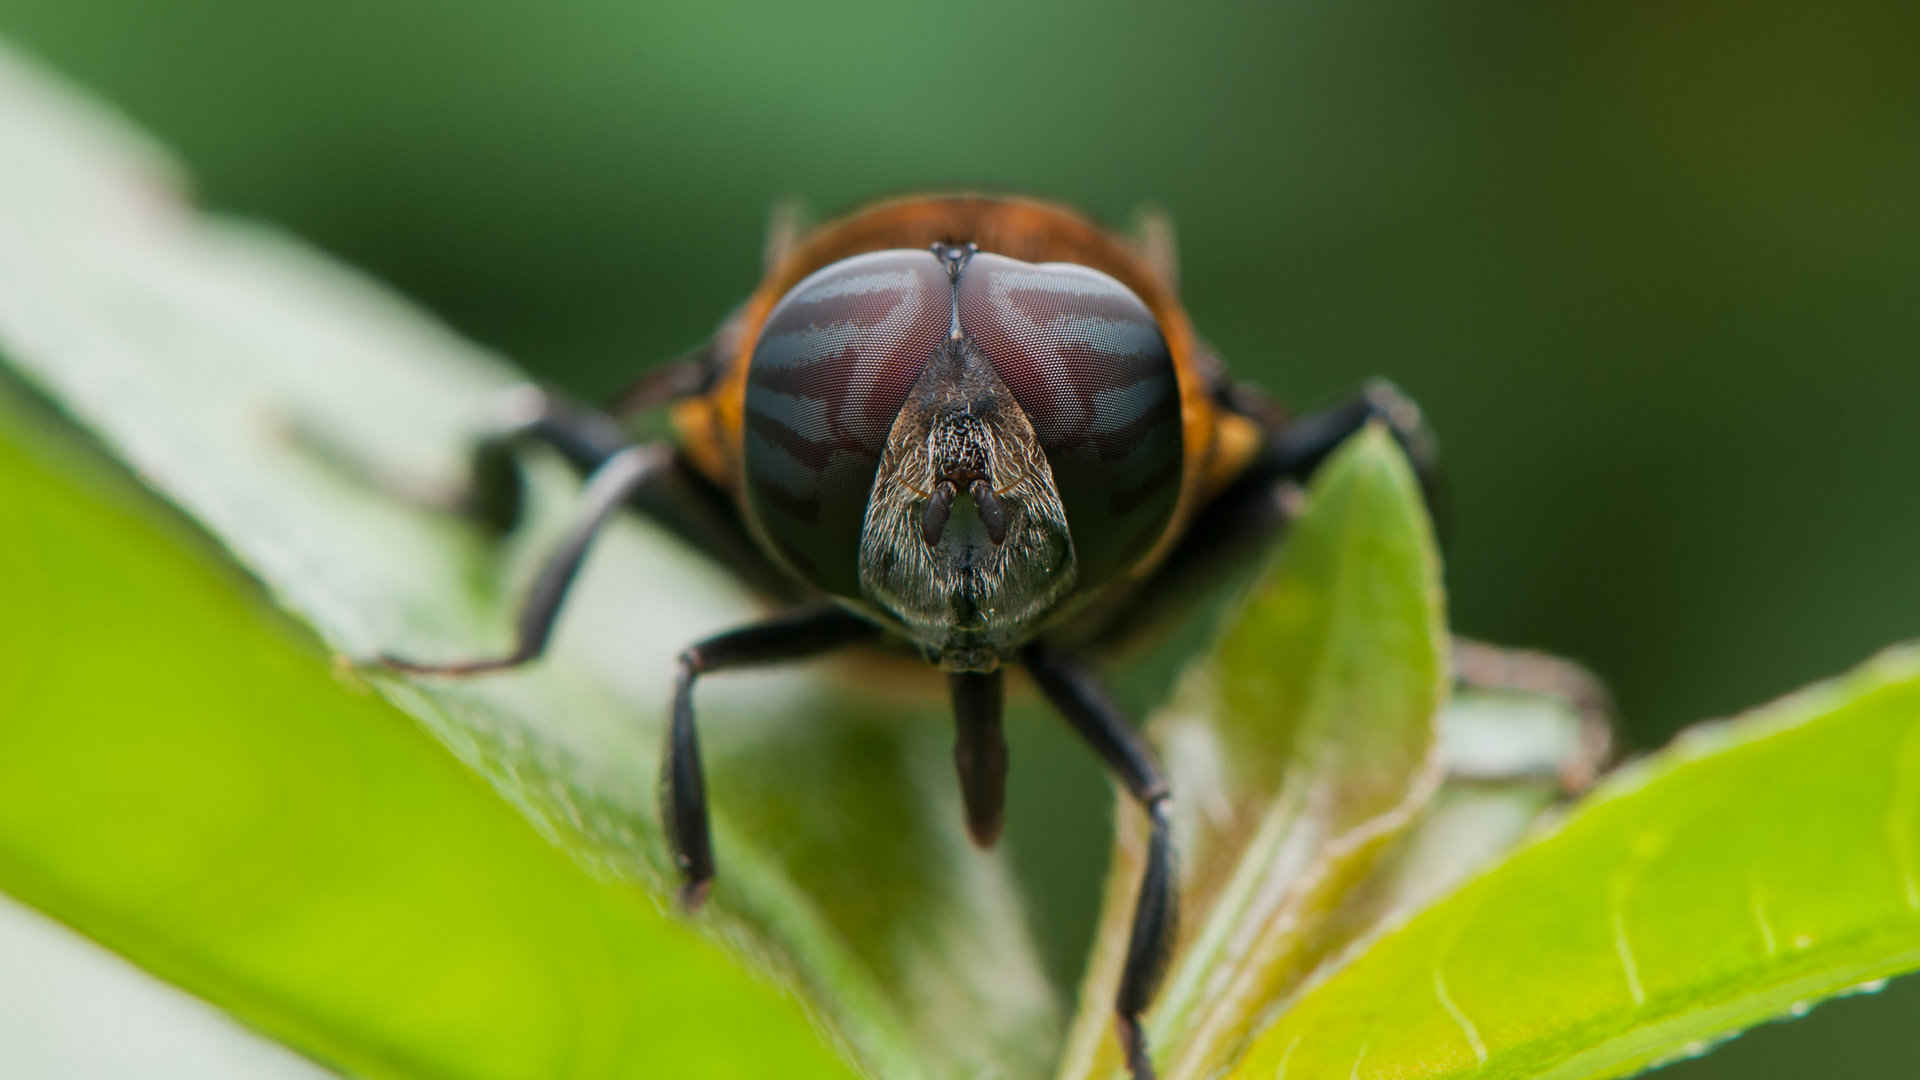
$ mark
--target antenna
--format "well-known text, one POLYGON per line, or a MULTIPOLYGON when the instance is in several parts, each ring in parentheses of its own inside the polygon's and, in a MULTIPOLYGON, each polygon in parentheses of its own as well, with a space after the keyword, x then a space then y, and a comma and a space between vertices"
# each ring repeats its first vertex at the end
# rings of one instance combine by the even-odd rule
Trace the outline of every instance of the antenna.
POLYGON ((960 341, 963 335, 960 323, 958 301, 958 285, 961 274, 972 257, 978 250, 978 245, 970 242, 964 245, 936 242, 931 247, 931 251, 945 266, 950 281, 951 293, 950 341, 960 341))

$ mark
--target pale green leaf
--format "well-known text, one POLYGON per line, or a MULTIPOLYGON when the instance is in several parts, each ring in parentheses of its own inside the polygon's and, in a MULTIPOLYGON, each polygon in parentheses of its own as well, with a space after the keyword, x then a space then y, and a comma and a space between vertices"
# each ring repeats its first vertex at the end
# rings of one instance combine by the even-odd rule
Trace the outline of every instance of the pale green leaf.
POLYGON ((1387 936, 1302 999, 1263 1035, 1236 1076, 1600 1080, 1699 1051, 1753 1023, 1803 1011, 1811 1002, 1920 967, 1920 652, 1906 648, 1736 720, 1698 728, 1664 751, 1617 774, 1556 830, 1387 936))
MULTIPOLYGON (((548 1074, 558 1060, 576 1077, 760 1077, 770 1056, 792 1077, 846 1076, 793 1002, 624 884, 589 877, 406 717, 372 695, 343 688, 312 641, 264 607, 256 589, 188 527, 102 462, 76 433, 31 410, 11 381, 0 383, 0 503, 9 515, 0 561, 8 612, 0 627, 0 888, 293 1048, 354 1076, 513 1078, 548 1074)), ((102 986, 83 989, 87 1008, 64 1008, 59 994, 87 967, 9 945, 0 981, 37 1004, 7 1012, 35 1035, 0 1040, 0 1074, 32 1077, 39 1040, 84 1027, 103 1053, 154 1051, 133 1075, 159 1073, 165 1056, 135 1030, 145 1011, 102 986)), ((249 1052, 174 1009, 170 1043, 210 1074, 222 1051, 249 1052)), ((85 1055, 69 1055, 61 1075, 85 1067, 85 1055)))
MULTIPOLYGON (((1233 1060, 1261 1014, 1344 942, 1327 932, 1345 894, 1366 876, 1427 803, 1443 775, 1436 720, 1445 696, 1448 669, 1437 559, 1418 486, 1392 438, 1376 427, 1355 438, 1324 467, 1274 566, 1229 624, 1212 659, 1186 677, 1173 705, 1150 728, 1163 753, 1175 796, 1184 926, 1165 986, 1146 1026, 1158 1059, 1171 1077, 1203 1076, 1233 1060)), ((1119 1065, 1110 1031, 1110 1006, 1145 837, 1138 812, 1125 807, 1105 918, 1062 1075, 1111 1076, 1119 1065)))
MULTIPOLYGON (((1503 856, 1547 820, 1570 792, 1566 782, 1590 777, 1606 747, 1596 740, 1591 717, 1583 716, 1567 702, 1540 694, 1457 688, 1440 718, 1441 757, 1447 774, 1440 790, 1364 881, 1356 882, 1322 932, 1344 948, 1321 963, 1308 983, 1322 977, 1349 956, 1367 947, 1381 932, 1400 923, 1503 856)), ((1268 1016, 1285 1008, 1291 998, 1268 1003, 1268 1016)))

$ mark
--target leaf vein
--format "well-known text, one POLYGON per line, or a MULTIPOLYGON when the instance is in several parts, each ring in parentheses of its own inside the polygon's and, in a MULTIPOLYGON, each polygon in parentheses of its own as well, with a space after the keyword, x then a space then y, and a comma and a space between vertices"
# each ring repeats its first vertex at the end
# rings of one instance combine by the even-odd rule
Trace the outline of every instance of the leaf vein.
POLYGON ((1303 1035, 1297 1034, 1289 1043, 1280 1060, 1275 1076, 1275 1080, 1285 1080, 1289 1062, 1291 1057, 1303 1039, 1303 1035))
POLYGON ((1749 905, 1752 916, 1760 932, 1766 955, 1770 960, 1778 956, 1778 939, 1766 911, 1764 897, 1758 885, 1749 879, 1749 905))
POLYGON ((1640 980, 1636 958, 1626 931, 1624 916, 1624 888, 1616 890, 1610 913, 1613 945, 1635 1006, 1645 1005, 1645 992, 1640 980))
POLYGON ((1488 1060, 1488 1052, 1476 1027, 1450 995, 1440 968, 1436 965, 1432 971, 1432 984, 1440 1004, 1460 1028, 1480 1065, 1484 1066, 1488 1060))

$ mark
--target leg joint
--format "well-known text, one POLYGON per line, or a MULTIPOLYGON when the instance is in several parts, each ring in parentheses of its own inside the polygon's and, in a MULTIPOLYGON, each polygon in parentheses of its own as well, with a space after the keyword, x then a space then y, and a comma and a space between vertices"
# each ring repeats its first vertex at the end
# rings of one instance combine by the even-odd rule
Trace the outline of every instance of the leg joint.
POLYGON ((679 677, 683 682, 691 681, 693 677, 704 672, 707 666, 705 657, 698 646, 689 646, 679 653, 676 660, 679 677))

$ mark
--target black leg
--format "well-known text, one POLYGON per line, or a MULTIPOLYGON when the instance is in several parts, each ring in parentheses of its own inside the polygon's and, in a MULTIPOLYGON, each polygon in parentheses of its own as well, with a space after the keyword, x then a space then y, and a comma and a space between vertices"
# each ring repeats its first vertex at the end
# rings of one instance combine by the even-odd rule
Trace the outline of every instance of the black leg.
POLYGON ((606 407, 606 413, 617 419, 630 418, 706 391, 720 372, 716 365, 725 359, 715 355, 710 344, 696 349, 674 361, 651 369, 621 389, 606 407))
MULTIPOLYGON (((556 450, 578 473, 588 474, 631 443, 622 425, 608 414, 527 386, 515 392, 503 408, 500 426, 476 446, 468 489, 453 507, 501 533, 514 526, 523 509, 522 475, 514 460, 514 451, 531 442, 556 450)), ((630 497, 629 504, 775 601, 797 599, 792 579, 771 562, 750 535, 731 498, 703 476, 676 449, 669 466, 630 497)), ((664 404, 706 374, 698 361, 683 361, 654 370, 631 390, 634 400, 647 408, 664 404)))
POLYGON ((453 497, 443 500, 449 507, 497 532, 505 533, 518 523, 524 509, 524 491, 514 452, 531 442, 552 447, 581 475, 589 474, 633 442, 618 424, 600 412, 566 400, 534 386, 517 387, 502 396, 492 428, 484 433, 473 449, 466 486, 453 497))
MULTIPOLYGON (((581 475, 588 474, 635 441, 613 412, 587 406, 528 383, 501 394, 495 417, 474 448, 466 489, 437 501, 502 533, 514 527, 522 513, 524 497, 514 452, 531 443, 551 447, 581 475)), ((628 415, 658 407, 698 389, 709 377, 702 361, 685 359, 650 370, 628 390, 619 404, 619 415, 628 415)))
MULTIPOLYGON (((1410 457, 1438 533, 1444 534, 1444 486, 1430 437, 1422 425, 1417 407, 1385 382, 1376 382, 1350 401, 1286 422, 1256 399, 1238 402, 1235 407, 1267 426, 1266 446, 1242 474, 1200 509, 1168 557, 1122 605, 1085 624, 1069 627, 1067 642, 1100 653, 1122 648, 1191 612, 1191 597, 1208 595, 1253 571, 1298 509, 1300 487, 1339 445, 1374 419, 1383 420, 1410 457)), ((1252 399, 1258 395, 1239 386, 1227 390, 1252 399)))
POLYGON ((1433 512, 1440 487, 1437 454, 1417 406, 1386 381, 1371 382, 1358 396, 1335 406, 1291 420, 1271 431, 1267 447, 1253 471, 1267 476, 1305 480, 1343 442, 1372 420, 1384 421, 1413 464, 1433 512))
MULTIPOLYGON (((411 504, 460 515, 498 534, 510 531, 524 514, 525 492, 516 452, 533 443, 555 450, 580 476, 589 475, 616 454, 636 443, 619 417, 647 411, 698 391, 713 379, 711 349, 701 349, 688 358, 652 370, 631 387, 617 406, 618 414, 580 404, 527 383, 500 394, 473 447, 465 476, 458 484, 428 482, 370 458, 298 416, 288 417, 285 434, 311 455, 359 483, 411 504)), ((670 467, 633 497, 633 506, 777 599, 791 595, 791 582, 758 550, 727 493, 700 474, 676 450, 670 467)))
POLYGON ((1024 648, 1021 658, 1042 692, 1102 758, 1150 818, 1150 836, 1146 865, 1138 893, 1121 978, 1115 1002, 1117 1030, 1134 1080, 1151 1080, 1154 1073, 1139 1020, 1164 971, 1177 921, 1176 900, 1168 813, 1169 790, 1150 754, 1090 672, 1072 658, 1038 641, 1024 648))
POLYGON ((1002 732, 1004 693, 1003 671, 988 673, 953 673, 949 679, 957 730, 954 757, 960 782, 970 838, 981 848, 991 848, 1002 831, 1005 784, 1008 766, 1008 753, 1002 732))
MULTIPOLYGON (((472 450, 466 477, 457 485, 430 483, 399 473, 295 418, 286 432, 309 453, 362 484, 414 505, 461 515, 497 534, 509 532, 522 516, 526 496, 516 453, 530 443, 554 449, 580 475, 590 475, 610 458, 634 445, 621 424, 605 413, 526 385, 501 395, 493 420, 472 450)), ((773 600, 797 600, 794 581, 773 564, 752 538, 730 496, 698 472, 676 448, 667 466, 630 496, 630 505, 773 600)), ((658 377, 635 392, 649 401, 701 373, 690 361, 661 369, 658 377)))
POLYGON ((679 896, 684 908, 697 908, 705 898, 715 874, 707 805, 692 705, 692 689, 699 675, 713 671, 809 657, 879 636, 879 628, 837 607, 820 607, 789 614, 710 637, 686 648, 679 657, 663 773, 662 814, 676 862, 685 880, 679 896))
POLYGON ((1299 417, 1270 432, 1267 448, 1244 480, 1270 485, 1278 478, 1305 481, 1340 444, 1371 421, 1382 420, 1407 455, 1416 473, 1435 532, 1444 547, 1450 530, 1444 477, 1430 430, 1426 428, 1418 406, 1385 380, 1375 380, 1353 399, 1324 410, 1299 417))
POLYGON ((520 520, 524 499, 519 471, 514 461, 515 451, 529 442, 552 447, 583 476, 635 442, 613 420, 598 411, 562 399, 528 383, 499 393, 471 451, 466 474, 458 483, 431 482, 395 469, 391 463, 367 457, 358 447, 342 442, 328 430, 298 415, 288 418, 285 434, 306 452, 359 484, 410 504, 463 516, 502 534, 520 520))
POLYGON ((593 540, 612 513, 643 487, 658 478, 671 460, 671 452, 664 446, 629 447, 611 456, 591 476, 577 518, 559 546, 545 561, 523 604, 517 622, 516 644, 509 653, 496 657, 449 663, 422 663, 382 653, 381 661, 396 669, 418 673, 465 675, 512 668, 537 658, 544 651, 563 602, 593 540))
POLYGON ((465 477, 455 484, 430 481, 394 468, 392 463, 368 457, 359 447, 342 441, 330 430, 297 413, 284 419, 284 435, 302 450, 358 484, 410 504, 467 517, 497 532, 507 532, 518 521, 524 499, 513 451, 529 442, 543 443, 555 449, 584 476, 633 442, 614 421, 595 411, 554 396, 528 383, 500 393, 472 450, 465 477))
MULTIPOLYGON (((635 442, 619 417, 647 411, 700 391, 715 377, 720 355, 709 345, 674 363, 651 370, 628 390, 612 413, 575 402, 527 383, 500 394, 473 447, 465 476, 455 484, 428 481, 371 458, 297 415, 287 418, 284 434, 308 453, 357 483, 413 505, 458 514, 499 535, 512 530, 524 513, 526 496, 516 453, 531 443, 549 447, 584 477, 635 442)), ((793 579, 772 562, 751 535, 730 493, 701 473, 676 448, 667 467, 630 497, 629 504, 776 602, 801 599, 793 579)))

